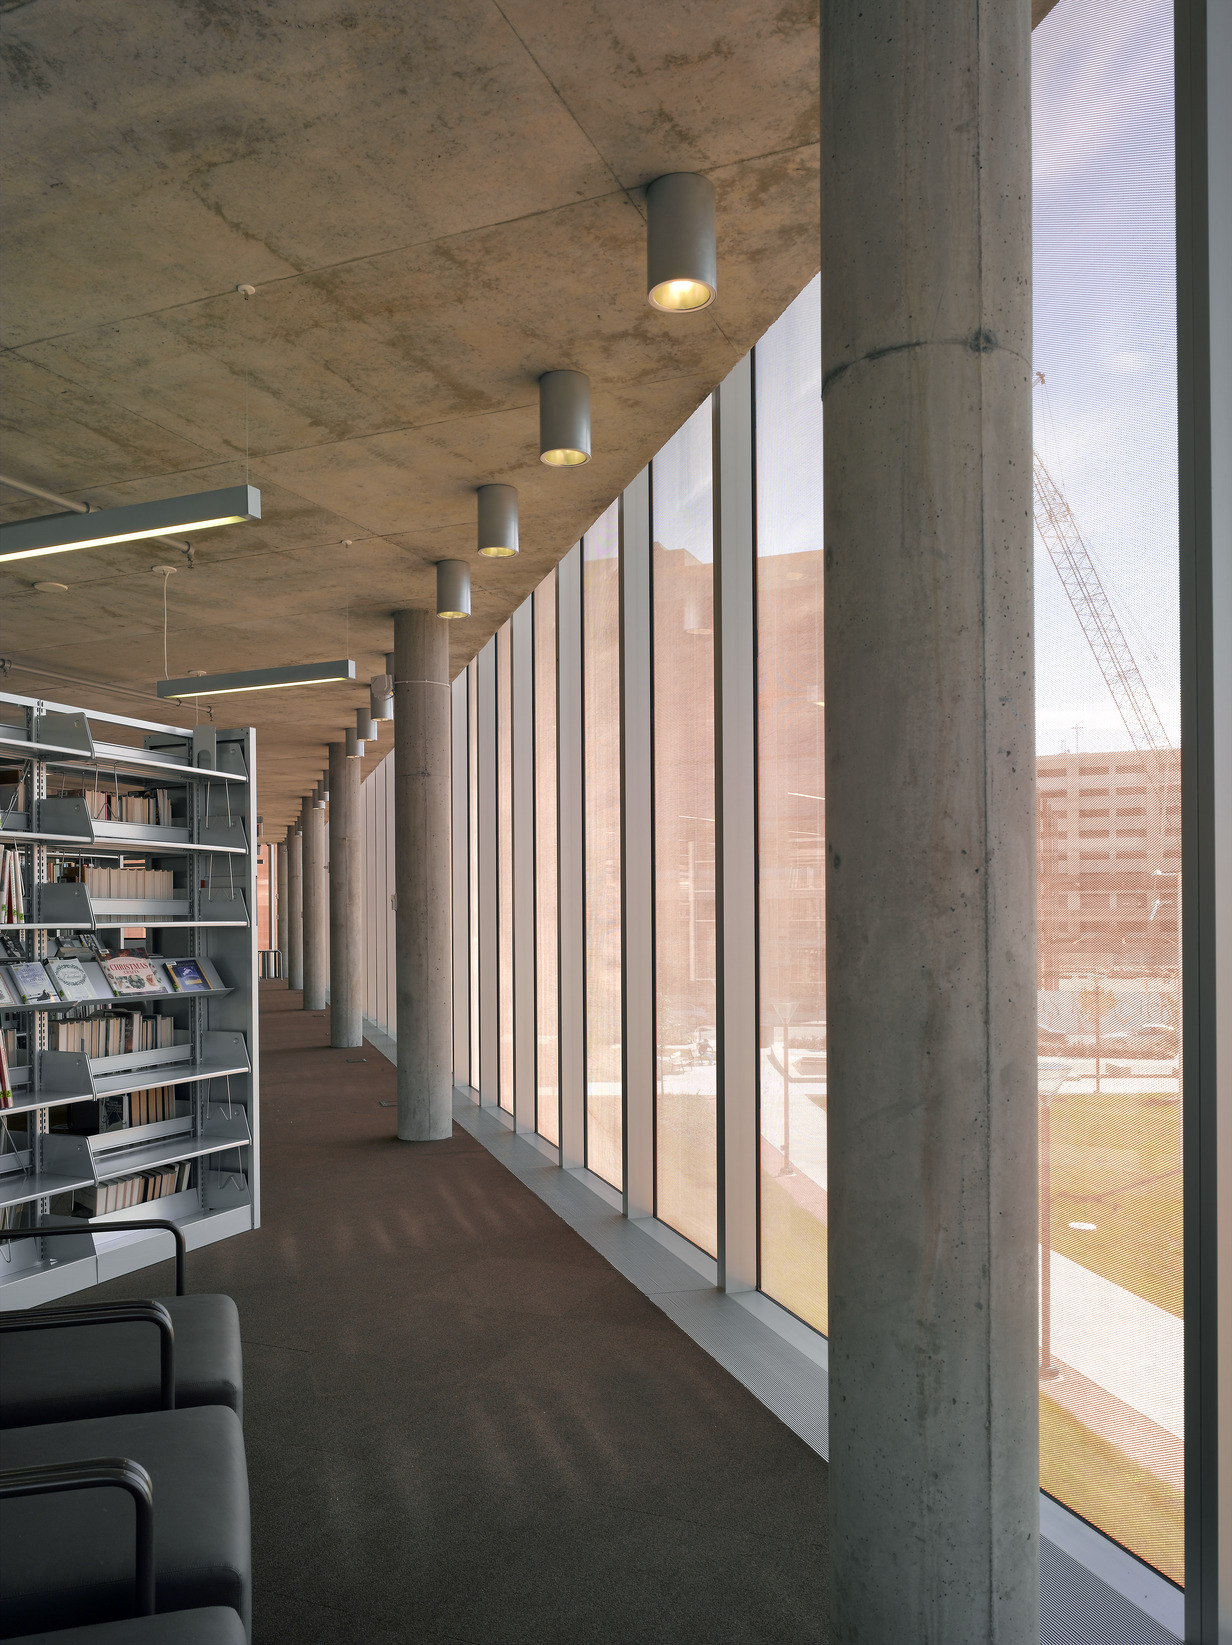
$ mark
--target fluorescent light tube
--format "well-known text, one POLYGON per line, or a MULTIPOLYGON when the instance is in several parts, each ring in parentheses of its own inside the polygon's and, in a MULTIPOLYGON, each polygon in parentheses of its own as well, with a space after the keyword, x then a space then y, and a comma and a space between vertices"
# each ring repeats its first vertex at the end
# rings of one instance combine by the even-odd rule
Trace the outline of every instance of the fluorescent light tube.
POLYGON ((260 491, 244 484, 180 497, 105 509, 87 514, 63 514, 0 524, 0 562, 35 557, 247 522, 261 519, 260 491))
POLYGON ((353 660, 347 659, 285 667, 260 669, 224 674, 195 676, 159 681, 156 687, 158 697, 178 699, 315 684, 352 681, 356 678, 356 666, 353 660))

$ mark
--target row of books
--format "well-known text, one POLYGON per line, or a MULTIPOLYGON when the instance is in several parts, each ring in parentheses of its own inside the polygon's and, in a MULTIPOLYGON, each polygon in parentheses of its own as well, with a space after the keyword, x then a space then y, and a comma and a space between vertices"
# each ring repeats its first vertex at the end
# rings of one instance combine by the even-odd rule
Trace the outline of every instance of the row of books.
POLYGON ((104 1012, 84 1019, 56 1022, 54 1050, 83 1052, 92 1057, 104 1057, 174 1045, 175 1022, 169 1017, 143 1014, 139 1011, 104 1012))
POLYGON ((169 789, 157 788, 138 793, 124 794, 98 788, 85 791, 84 796, 90 816, 95 820, 108 820, 147 825, 171 826, 172 821, 169 789))
POLYGON ((159 1122, 175 1118, 175 1085, 162 1085, 128 1093, 128 1124, 135 1127, 159 1122))
POLYGON ((200 962, 193 959, 171 959, 154 966, 148 958, 121 954, 97 960, 110 995, 100 996, 82 960, 62 957, 45 961, 20 961, 9 965, 9 981, 0 968, 0 1007, 56 1003, 75 1000, 90 1001, 102 997, 120 997, 143 994, 192 993, 210 992, 211 983, 200 962))
POLYGON ((93 898, 116 900, 167 900, 175 897, 174 874, 173 870, 153 870, 140 867, 108 867, 86 866, 82 872, 82 879, 93 898))
POLYGON ((96 1216, 146 1203, 185 1190, 190 1184, 192 1161, 183 1161, 178 1164, 138 1173, 131 1176, 77 1191, 74 1198, 74 1213, 96 1216))
POLYGON ((25 922, 25 911, 24 879, 20 854, 15 846, 1 846, 0 851, 0 923, 9 925, 25 922))

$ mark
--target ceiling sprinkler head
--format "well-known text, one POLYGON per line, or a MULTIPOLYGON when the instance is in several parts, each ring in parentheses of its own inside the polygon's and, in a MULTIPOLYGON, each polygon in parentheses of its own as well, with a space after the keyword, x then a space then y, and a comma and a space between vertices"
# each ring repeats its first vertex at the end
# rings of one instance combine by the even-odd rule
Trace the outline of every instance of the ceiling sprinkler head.
POLYGON ((243 295, 245 300, 256 294, 256 287, 250 284, 242 283, 235 287, 236 292, 243 295))

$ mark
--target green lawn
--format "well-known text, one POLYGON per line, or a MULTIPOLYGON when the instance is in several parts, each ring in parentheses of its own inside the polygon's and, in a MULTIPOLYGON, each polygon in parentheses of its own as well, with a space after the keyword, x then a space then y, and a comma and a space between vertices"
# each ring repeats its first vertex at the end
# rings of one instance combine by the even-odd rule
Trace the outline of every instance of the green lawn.
POLYGON ((800 1206, 776 1179, 763 1173, 761 1181, 761 1287, 769 1296, 823 1333, 828 1332, 828 1230, 826 1224, 800 1206))
POLYGON ((1045 1395, 1040 1400, 1042 1488, 1176 1582, 1184 1583, 1184 1507, 1183 1494, 1127 1458, 1115 1445, 1097 1435, 1045 1395))
POLYGON ((1051 1248, 1181 1318, 1182 1314, 1182 1191, 1179 1105, 1161 1095, 1063 1097, 1053 1102, 1051 1248), (1094 1231, 1074 1230, 1071 1222, 1095 1223, 1094 1231))

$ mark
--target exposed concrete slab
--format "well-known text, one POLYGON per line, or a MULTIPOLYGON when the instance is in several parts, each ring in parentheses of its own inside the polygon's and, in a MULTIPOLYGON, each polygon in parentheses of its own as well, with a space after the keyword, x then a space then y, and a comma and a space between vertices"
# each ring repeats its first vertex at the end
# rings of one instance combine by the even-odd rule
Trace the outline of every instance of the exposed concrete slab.
MULTIPOLYGON (((497 479, 520 487, 523 552, 512 565, 474 560, 474 616, 452 628, 450 671, 456 673, 811 277, 818 263, 816 32, 814 8, 754 3, 594 3, 345 8, 319 0, 297 9, 293 27, 268 0, 157 12, 123 0, 101 17, 53 0, 4 15, 7 97, 4 375, 11 418, 5 465, 27 479, 103 506, 251 480, 264 494, 261 524, 203 535, 195 569, 169 588, 169 671, 234 669, 350 651, 362 676, 381 670, 396 608, 431 603, 434 560, 473 552, 473 487, 497 479), (720 298, 704 315, 661 317, 645 305, 642 186, 666 170, 706 169, 718 193, 720 298), (561 364, 588 371, 594 384, 595 457, 583 470, 548 473, 536 459, 536 377, 561 364), (233 290, 241 281, 258 287, 247 304, 233 290)), ((155 704, 152 684, 162 673, 161 581, 147 571, 166 551, 139 544, 55 558, 67 596, 34 594, 54 562, 31 562, 0 573, 17 663, 67 673, 62 699, 187 724, 192 712, 155 704)), ((357 687, 235 698, 214 706, 219 722, 258 725, 266 836, 276 840, 364 695, 357 687)), ((0 517, 27 517, 43 505, 1 493, 0 517)), ((13 672, 14 689, 57 694, 47 675, 13 672)))

